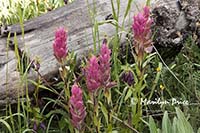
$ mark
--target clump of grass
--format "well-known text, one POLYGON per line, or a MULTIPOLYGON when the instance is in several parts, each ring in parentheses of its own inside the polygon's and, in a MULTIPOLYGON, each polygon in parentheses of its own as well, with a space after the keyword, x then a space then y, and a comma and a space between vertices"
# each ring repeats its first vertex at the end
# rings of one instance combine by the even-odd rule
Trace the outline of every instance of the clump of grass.
POLYGON ((63 6, 68 3, 70 3, 74 0, 66 0, 69 2, 65 2, 65 0, 4 0, 0 1, 0 24, 6 24, 8 25, 18 23, 21 18, 21 16, 19 16, 20 12, 21 12, 23 20, 25 21, 32 18, 36 17, 47 12, 63 6))

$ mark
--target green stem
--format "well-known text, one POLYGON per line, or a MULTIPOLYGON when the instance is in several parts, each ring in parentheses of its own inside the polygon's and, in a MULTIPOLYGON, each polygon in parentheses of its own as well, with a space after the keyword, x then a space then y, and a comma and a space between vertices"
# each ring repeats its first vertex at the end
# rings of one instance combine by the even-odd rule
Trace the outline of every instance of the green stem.
POLYGON ((99 125, 98 112, 98 102, 96 97, 96 93, 94 92, 92 95, 93 99, 93 103, 94 115, 93 113, 94 117, 93 119, 95 126, 96 132, 99 133, 100 131, 99 127, 100 129, 99 125))
POLYGON ((132 130, 133 132, 138 133, 139 133, 136 129, 130 126, 129 124, 115 116, 111 114, 111 118, 112 117, 116 120, 122 123, 128 128, 132 130))

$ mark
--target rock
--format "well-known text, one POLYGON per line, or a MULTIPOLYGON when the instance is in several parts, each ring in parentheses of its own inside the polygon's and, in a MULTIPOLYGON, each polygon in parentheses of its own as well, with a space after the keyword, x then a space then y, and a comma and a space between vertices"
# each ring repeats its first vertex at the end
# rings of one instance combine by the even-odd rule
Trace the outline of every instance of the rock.
POLYGON ((200 21, 200 4, 199 0, 182 0, 175 2, 172 0, 170 4, 174 5, 175 4, 177 5, 175 6, 168 6, 170 5, 166 3, 161 6, 156 6, 152 11, 152 16, 154 21, 154 25, 152 27, 154 34, 155 32, 154 40, 154 44, 161 54, 163 58, 168 58, 175 57, 180 51, 188 37, 192 36, 194 39, 197 45, 200 46, 200 26, 198 25, 200 21))

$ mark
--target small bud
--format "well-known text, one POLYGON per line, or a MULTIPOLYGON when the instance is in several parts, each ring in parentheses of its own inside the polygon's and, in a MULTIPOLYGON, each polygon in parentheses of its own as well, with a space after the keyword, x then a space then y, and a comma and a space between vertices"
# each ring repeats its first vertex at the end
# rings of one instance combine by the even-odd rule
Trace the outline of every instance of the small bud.
POLYGON ((160 66, 159 68, 158 66, 156 69, 157 72, 160 72, 161 70, 160 66))
POLYGON ((121 80, 126 83, 130 86, 134 83, 134 77, 132 72, 130 71, 126 71, 128 72, 123 72, 121 76, 121 80))
POLYGON ((34 121, 33 126, 33 130, 36 131, 37 131, 37 125, 36 121, 34 121))
POLYGON ((33 60, 31 66, 32 64, 32 68, 36 71, 39 71, 40 68, 40 64, 38 60, 33 60))
POLYGON ((163 91, 165 87, 161 84, 160 87, 161 91, 163 91))
POLYGON ((46 130, 46 127, 44 123, 42 121, 40 124, 41 129, 46 130))
POLYGON ((68 71, 70 71, 70 66, 65 66, 65 69, 68 71))

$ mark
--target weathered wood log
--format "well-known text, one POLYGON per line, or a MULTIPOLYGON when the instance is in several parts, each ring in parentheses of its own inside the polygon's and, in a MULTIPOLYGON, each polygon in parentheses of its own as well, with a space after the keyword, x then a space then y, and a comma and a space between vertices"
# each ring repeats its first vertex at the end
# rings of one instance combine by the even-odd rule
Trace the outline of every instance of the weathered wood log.
MULTIPOLYGON (((41 60, 40 69, 40 73, 47 79, 53 75, 58 73, 58 64, 53 54, 52 46, 54 38, 54 32, 57 28, 61 26, 65 27, 68 31, 68 47, 70 51, 74 51, 79 58, 89 50, 93 48, 93 44, 98 42, 93 42, 93 37, 92 32, 93 28, 93 24, 89 10, 93 10, 93 8, 96 8, 96 21, 104 21, 107 15, 109 15, 112 13, 112 9, 110 0, 96 0, 95 4, 92 0, 77 0, 73 2, 73 3, 59 9, 47 13, 24 23, 24 28, 25 36, 23 41, 21 33, 21 28, 19 24, 12 25, 10 31, 12 35, 16 32, 17 34, 18 44, 19 48, 25 51, 30 54, 30 58, 33 59, 37 56, 41 60)), ((0 40, 0 106, 8 102, 14 103, 18 96, 23 96, 25 92, 26 85, 21 81, 19 72, 17 70, 17 62, 14 51, 8 48, 6 44, 7 37, 1 37, 0 40)), ((130 28, 130 23, 132 20, 132 16, 139 10, 135 7, 144 7, 146 0, 136 0, 132 4, 131 11, 125 21, 125 28, 128 29, 130 28)), ((115 27, 108 23, 99 26, 99 36, 101 41, 106 33, 110 37, 115 35, 115 27)), ((120 5, 119 25, 121 25, 128 2, 129 1, 123 1, 120 5)), ((35 72, 31 70, 27 75, 28 79, 35 80, 37 77, 35 72)), ((28 86, 28 92, 30 93, 34 91, 34 86, 29 83, 28 86)), ((10 39, 13 40, 13 37, 10 39)))

